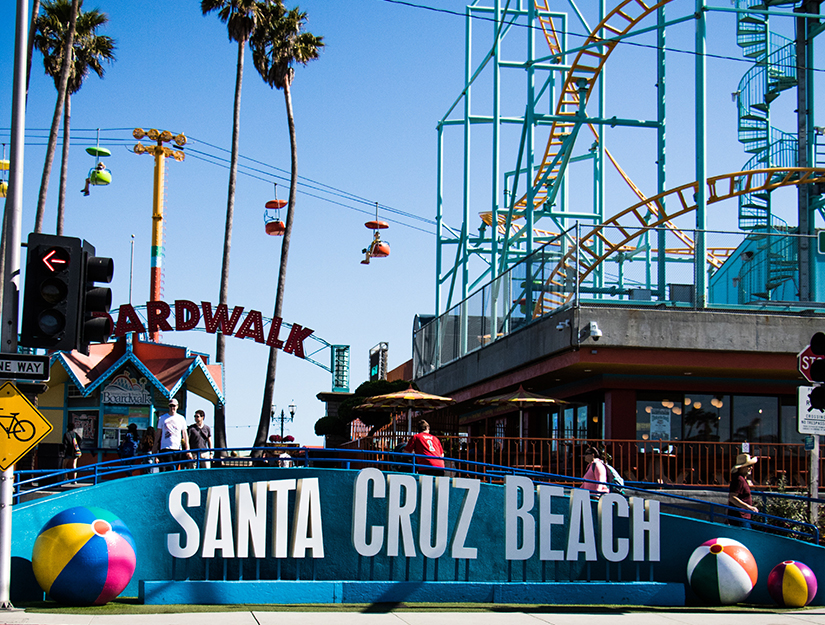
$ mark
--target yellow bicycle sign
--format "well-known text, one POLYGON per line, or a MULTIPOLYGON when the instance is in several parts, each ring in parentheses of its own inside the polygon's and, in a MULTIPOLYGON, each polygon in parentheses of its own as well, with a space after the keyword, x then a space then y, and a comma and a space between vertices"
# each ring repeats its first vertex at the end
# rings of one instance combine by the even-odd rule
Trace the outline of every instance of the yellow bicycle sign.
POLYGON ((44 438, 54 428, 37 409, 17 388, 12 382, 6 382, 0 388, 0 468, 4 471, 13 465, 44 438))

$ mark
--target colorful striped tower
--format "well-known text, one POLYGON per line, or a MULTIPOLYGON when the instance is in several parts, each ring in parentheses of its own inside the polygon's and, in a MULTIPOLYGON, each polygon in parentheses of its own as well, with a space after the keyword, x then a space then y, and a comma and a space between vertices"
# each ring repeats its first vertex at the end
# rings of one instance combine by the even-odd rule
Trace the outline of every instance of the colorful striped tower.
MULTIPOLYGON (((168 130, 160 131, 152 129, 145 133, 142 128, 136 128, 133 132, 133 136, 139 140, 145 137, 157 142, 155 146, 144 146, 140 143, 136 144, 134 151, 138 154, 150 154, 155 156, 154 181, 152 242, 151 251, 150 282, 150 301, 161 301, 161 293, 163 249, 163 202, 165 175, 165 158, 170 157, 179 162, 184 161, 184 153, 180 150, 175 150, 163 145, 163 143, 173 141, 180 149, 186 144, 186 138, 182 133, 175 136, 168 130)), ((158 342, 159 332, 155 331, 149 337, 154 342, 158 342)))

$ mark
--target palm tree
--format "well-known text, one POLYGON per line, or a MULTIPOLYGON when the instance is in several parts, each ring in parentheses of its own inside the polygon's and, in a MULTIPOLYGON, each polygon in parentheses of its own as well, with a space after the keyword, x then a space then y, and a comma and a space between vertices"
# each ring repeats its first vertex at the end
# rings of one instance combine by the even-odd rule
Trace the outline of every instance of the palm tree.
MULTIPOLYGON (((254 29, 257 15, 257 5, 255 0, 201 0, 201 10, 204 15, 216 10, 222 22, 226 24, 230 41, 236 41, 238 45, 233 122, 233 127, 224 243, 219 298, 219 304, 226 304, 228 299, 228 290, 230 255, 239 148, 240 109, 245 46, 254 29)), ((220 448, 226 447, 225 418, 223 407, 219 407, 215 414, 215 447, 220 448)), ((216 361, 220 363, 225 361, 225 337, 220 331, 217 335, 216 361)))
MULTIPOLYGON (((270 87, 283 90, 285 100, 291 151, 291 171, 290 186, 274 310, 274 317, 281 317, 282 313, 288 255, 293 221, 297 187, 297 148, 291 91, 295 62, 305 65, 319 56, 320 49, 324 46, 322 38, 303 31, 307 20, 307 14, 296 7, 288 12, 280 0, 276 2, 259 2, 259 21, 250 41, 254 65, 263 79, 270 87)), ((254 446, 263 446, 268 431, 275 379, 277 351, 271 346, 269 355, 260 420, 254 446)))
POLYGON ((52 125, 38 204, 35 231, 40 232, 42 228, 48 181, 56 147, 57 131, 62 111, 64 124, 61 172, 56 233, 62 234, 63 228, 67 173, 71 111, 71 96, 79 91, 86 77, 93 71, 101 78, 104 74, 103 61, 114 61, 115 41, 110 37, 96 34, 97 29, 108 23, 108 16, 96 9, 82 13, 82 0, 51 0, 43 3, 43 14, 37 18, 34 45, 43 55, 45 72, 54 79, 59 94, 52 125), (69 62, 67 76, 63 75, 66 58, 69 62), (67 59, 66 49, 72 49, 67 59))

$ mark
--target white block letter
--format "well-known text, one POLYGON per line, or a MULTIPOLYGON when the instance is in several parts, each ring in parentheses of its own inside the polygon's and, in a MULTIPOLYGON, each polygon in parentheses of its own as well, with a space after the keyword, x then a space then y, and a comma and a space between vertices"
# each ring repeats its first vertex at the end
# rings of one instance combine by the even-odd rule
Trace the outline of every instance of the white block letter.
POLYGON ((266 510, 267 504, 268 484, 265 480, 252 484, 252 490, 249 483, 235 484, 235 524, 236 552, 238 558, 248 558, 250 538, 252 543, 254 557, 261 558, 266 557, 266 523, 267 517, 266 510))
POLYGON ((505 479, 505 551, 507 560, 527 560, 535 553, 535 520, 530 513, 534 505, 534 488, 532 480, 527 477, 507 475, 505 479), (518 534, 519 520, 521 520, 522 534, 522 547, 518 547, 518 534), (517 499, 520 491, 522 495, 522 504, 520 507, 517 499))
POLYGON ((649 561, 657 563, 660 559, 660 502, 656 500, 645 500, 638 498, 630 497, 633 545, 633 561, 645 561, 645 547, 644 534, 648 533, 648 547, 649 561))
POLYGON ((411 516, 415 510, 417 502, 417 482, 412 475, 391 474, 387 476, 388 491, 387 556, 399 556, 399 532, 403 543, 405 557, 416 557, 415 544, 412 531, 411 516))
POLYGON ((562 525, 564 522, 564 515, 559 513, 552 513, 552 497, 564 497, 564 488, 560 486, 539 485, 538 490, 539 512, 539 548, 540 560, 565 560, 565 555, 563 550, 553 550, 551 545, 552 537, 552 525, 562 525))
POLYGON ((232 522, 229 485, 221 485, 208 488, 206 513, 204 525, 204 537, 202 551, 202 558, 213 558, 217 550, 221 550, 223 558, 234 558, 234 543, 232 533, 232 522))
POLYGON ((622 495, 615 493, 601 495, 598 504, 598 514, 601 533, 601 553, 608 562, 619 562, 625 560, 629 553, 629 538, 619 538, 615 540, 616 545, 614 550, 614 538, 613 509, 616 508, 616 516, 625 518, 629 517, 629 506, 627 501, 622 495))
POLYGON ((324 558, 324 552, 319 483, 318 478, 307 478, 297 480, 296 507, 293 523, 292 545, 291 554, 293 558, 304 558, 307 549, 311 549, 313 558, 324 558))
POLYGON ((272 504, 273 513, 272 518, 271 555, 276 558, 287 558, 288 533, 289 491, 296 489, 296 479, 286 479, 284 480, 273 480, 269 481, 269 490, 275 492, 272 504))
POLYGON ((567 560, 578 560, 578 553, 584 553, 587 561, 595 561, 597 557, 596 543, 590 496, 590 490, 572 489, 570 499, 570 515, 567 554, 567 560))
POLYGON ((170 555, 177 558, 188 558, 196 555, 200 541, 200 530, 195 522, 184 509, 182 500, 184 493, 187 497, 187 507, 199 507, 201 503, 201 495, 198 485, 192 482, 181 482, 174 486, 169 494, 168 508, 171 515, 184 531, 186 539, 186 544, 181 546, 181 533, 167 533, 167 549, 170 555))
POLYGON ((451 546, 451 556, 455 559, 477 559, 477 547, 465 547, 466 540, 480 491, 480 481, 476 479, 464 478, 454 478, 452 487, 466 489, 467 492, 462 502, 459 516, 454 529, 451 546))
POLYGON ((353 521, 351 537, 354 548, 360 556, 371 557, 379 553, 383 545, 384 533, 384 526, 371 526, 369 540, 367 536, 368 488, 371 482, 374 498, 385 498, 385 483, 383 473, 376 468, 367 468, 360 471, 355 481, 353 503, 353 521))
POLYGON ((425 475, 419 475, 419 483, 421 494, 419 540, 419 546, 423 555, 428 558, 439 558, 446 550, 448 538, 448 519, 450 487, 450 477, 435 477, 435 489, 437 497, 437 504, 433 499, 433 476, 425 475), (435 509, 436 517, 435 540, 432 539, 432 525, 433 509, 435 509))

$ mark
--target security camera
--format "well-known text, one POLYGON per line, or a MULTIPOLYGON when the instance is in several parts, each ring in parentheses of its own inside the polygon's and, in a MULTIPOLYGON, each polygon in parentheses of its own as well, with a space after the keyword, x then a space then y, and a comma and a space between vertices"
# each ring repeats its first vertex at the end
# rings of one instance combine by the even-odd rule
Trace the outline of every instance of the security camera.
POLYGON ((599 328, 597 322, 593 321, 589 321, 589 335, 594 341, 598 341, 603 334, 599 328))

